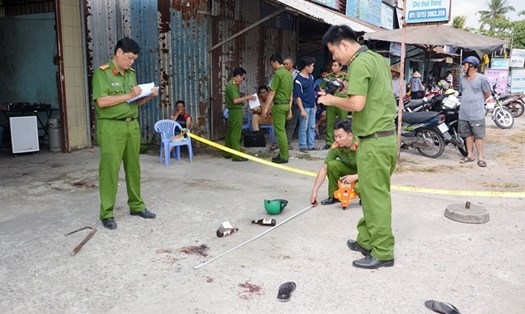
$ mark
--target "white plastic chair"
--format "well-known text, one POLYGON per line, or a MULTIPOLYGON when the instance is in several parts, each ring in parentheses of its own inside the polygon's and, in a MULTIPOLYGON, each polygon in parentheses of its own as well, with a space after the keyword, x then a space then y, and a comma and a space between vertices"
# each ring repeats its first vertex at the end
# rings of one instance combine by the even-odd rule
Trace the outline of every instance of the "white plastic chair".
POLYGON ((180 146, 186 145, 188 149, 188 153, 190 162, 192 161, 193 155, 191 141, 191 137, 179 137, 175 139, 173 138, 176 133, 179 134, 183 132, 183 129, 179 123, 173 120, 168 119, 164 119, 156 122, 154 126, 155 131, 161 135, 160 152, 160 163, 162 163, 163 158, 166 166, 170 165, 170 152, 173 147, 175 147, 174 151, 174 155, 178 161, 180 158, 180 146))

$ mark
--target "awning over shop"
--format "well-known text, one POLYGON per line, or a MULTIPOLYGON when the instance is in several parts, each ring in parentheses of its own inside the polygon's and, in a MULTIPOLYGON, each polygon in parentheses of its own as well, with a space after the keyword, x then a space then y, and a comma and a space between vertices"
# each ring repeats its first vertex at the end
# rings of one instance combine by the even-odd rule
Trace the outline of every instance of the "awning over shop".
MULTIPOLYGON (((435 46, 441 46, 445 45, 452 46, 474 50, 478 50, 485 53, 490 53, 502 48, 505 44, 505 40, 497 39, 469 32, 451 27, 447 25, 422 25, 418 26, 412 26, 406 27, 405 44, 413 44, 435 46)), ((393 42, 403 42, 403 29, 396 29, 394 30, 387 30, 365 34, 365 39, 393 42)))
POLYGON ((331 25, 339 25, 344 24, 350 26, 355 32, 364 32, 368 33, 381 30, 381 28, 348 16, 338 12, 313 3, 305 0, 272 0, 285 5, 288 11, 295 12, 305 16, 310 17, 331 25))
POLYGON ((350 26, 354 31, 358 32, 371 33, 382 30, 381 28, 342 14, 338 12, 304 0, 264 0, 267 2, 285 6, 280 8, 271 14, 266 16, 258 21, 236 33, 224 40, 212 46, 208 51, 210 52, 220 47, 225 43, 273 18, 286 11, 302 15, 332 25, 339 25, 344 24, 350 26))

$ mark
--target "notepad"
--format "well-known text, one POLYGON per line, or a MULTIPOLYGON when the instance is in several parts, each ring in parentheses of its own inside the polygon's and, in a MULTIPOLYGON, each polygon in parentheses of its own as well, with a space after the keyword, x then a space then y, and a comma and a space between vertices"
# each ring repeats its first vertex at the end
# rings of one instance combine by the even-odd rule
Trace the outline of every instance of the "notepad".
POLYGON ((255 108, 260 106, 261 105, 259 99, 257 95, 257 93, 256 93, 252 95, 256 97, 256 99, 254 100, 249 100, 249 105, 250 109, 255 109, 255 108))
POLYGON ((141 94, 134 97, 128 100, 127 102, 130 103, 142 98, 146 97, 152 94, 152 90, 154 86, 155 86, 153 82, 150 83, 142 84, 137 85, 141 88, 141 94))

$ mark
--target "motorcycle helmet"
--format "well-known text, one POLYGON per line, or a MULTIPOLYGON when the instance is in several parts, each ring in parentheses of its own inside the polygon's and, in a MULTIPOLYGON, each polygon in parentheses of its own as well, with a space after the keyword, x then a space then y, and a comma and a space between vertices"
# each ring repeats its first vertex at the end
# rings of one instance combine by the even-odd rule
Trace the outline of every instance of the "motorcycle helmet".
POLYGON ((479 59, 473 56, 470 56, 463 59, 462 64, 466 63, 470 63, 471 64, 475 67, 477 68, 480 64, 480 63, 479 59))
POLYGON ((445 90, 449 89, 449 83, 445 80, 440 80, 437 84, 437 85, 441 90, 445 90))
POLYGON ((286 206, 288 202, 288 201, 283 199, 279 199, 269 200, 265 199, 264 202, 264 206, 268 214, 272 215, 276 215, 281 213, 282 211, 286 206))

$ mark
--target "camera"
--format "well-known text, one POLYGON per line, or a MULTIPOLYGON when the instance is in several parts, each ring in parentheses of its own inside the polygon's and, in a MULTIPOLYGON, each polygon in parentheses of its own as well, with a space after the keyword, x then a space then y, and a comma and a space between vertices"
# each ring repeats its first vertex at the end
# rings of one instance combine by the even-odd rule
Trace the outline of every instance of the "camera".
POLYGON ((324 91, 328 94, 334 95, 335 93, 339 92, 343 89, 344 85, 336 79, 326 79, 325 77, 326 85, 324 91))

